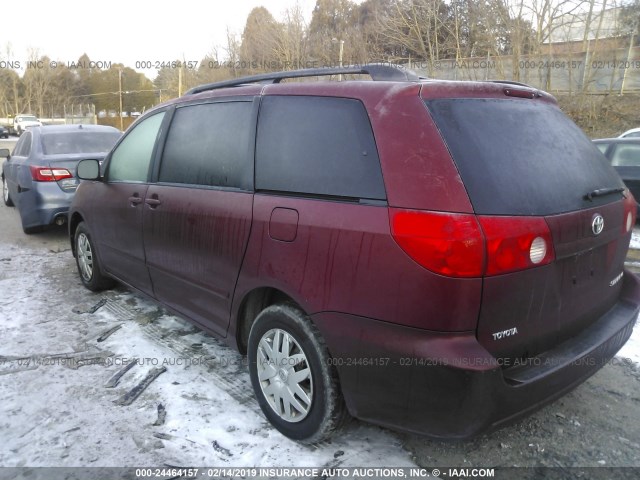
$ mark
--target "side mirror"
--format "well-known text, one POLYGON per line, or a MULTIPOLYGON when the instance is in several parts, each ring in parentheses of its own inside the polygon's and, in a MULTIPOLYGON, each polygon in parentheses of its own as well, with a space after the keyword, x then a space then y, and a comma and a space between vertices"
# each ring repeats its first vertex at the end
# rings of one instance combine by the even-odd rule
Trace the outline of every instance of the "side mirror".
POLYGON ((77 178, 84 180, 98 180, 100 177, 100 164, 98 160, 92 159, 85 159, 87 160, 82 160, 78 163, 76 173, 77 178))
POLYGON ((4 149, 0 149, 0 157, 3 157, 7 159, 7 160, 10 159, 10 150, 6 148, 2 148, 4 149))

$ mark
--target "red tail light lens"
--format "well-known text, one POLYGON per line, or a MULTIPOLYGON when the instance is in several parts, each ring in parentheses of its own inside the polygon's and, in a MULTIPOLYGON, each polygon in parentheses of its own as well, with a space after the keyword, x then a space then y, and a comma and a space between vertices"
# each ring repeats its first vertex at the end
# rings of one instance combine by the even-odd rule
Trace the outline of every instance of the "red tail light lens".
POLYGON ((637 211, 637 203, 634 197, 627 188, 624 193, 624 210, 623 229, 623 233, 627 233, 632 230, 634 226, 636 221, 637 211))
POLYGON ((73 175, 67 169, 61 168, 55 168, 34 166, 30 166, 31 173, 33 181, 48 182, 57 181, 68 178, 73 178, 73 175))
POLYGON ((487 253, 487 262, 485 275, 489 276, 522 270, 547 264, 555 258, 551 234, 548 226, 543 217, 500 217, 480 216, 479 220, 485 237, 487 253))
POLYGON ((415 261, 422 266, 433 272, 452 277, 477 277, 482 275, 484 264, 484 246, 481 230, 475 215, 439 213, 398 209, 390 209, 392 234, 399 246, 415 261))
POLYGON ((550 229, 543 217, 500 217, 442 213, 397 209, 390 209, 392 235, 398 244, 412 259, 425 268, 439 274, 452 277, 474 277, 499 275, 544 265, 553 261, 555 257, 550 229))

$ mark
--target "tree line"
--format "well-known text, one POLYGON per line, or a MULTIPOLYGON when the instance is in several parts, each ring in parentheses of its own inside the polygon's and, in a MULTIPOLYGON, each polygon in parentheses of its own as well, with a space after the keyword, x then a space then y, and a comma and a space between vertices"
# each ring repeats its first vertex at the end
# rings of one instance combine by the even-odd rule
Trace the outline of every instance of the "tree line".
POLYGON ((299 5, 295 5, 276 17, 265 7, 254 8, 248 16, 242 33, 227 32, 226 44, 215 48, 199 62, 185 62, 177 59, 175 63, 159 69, 153 81, 131 68, 115 63, 107 68, 84 68, 91 63, 87 54, 70 65, 52 61, 47 57, 32 51, 30 57, 39 68, 25 68, 22 76, 12 68, 0 68, 0 117, 26 112, 45 117, 62 115, 75 105, 94 104, 96 111, 118 111, 121 96, 124 111, 138 111, 183 93, 192 86, 242 75, 315 66, 333 66, 380 61, 396 63, 419 62, 429 66, 440 60, 505 56, 544 55, 550 41, 574 14, 581 18, 583 49, 588 49, 594 30, 597 39, 606 9, 619 8, 619 31, 612 34, 637 40, 640 0, 367 0, 357 3, 350 0, 317 0, 310 19, 306 20, 299 5))

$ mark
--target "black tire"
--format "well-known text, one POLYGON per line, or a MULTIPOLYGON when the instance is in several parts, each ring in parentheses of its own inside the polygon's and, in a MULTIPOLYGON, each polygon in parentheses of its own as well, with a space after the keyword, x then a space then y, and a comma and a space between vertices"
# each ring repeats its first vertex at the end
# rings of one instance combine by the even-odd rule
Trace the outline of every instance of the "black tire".
POLYGON ((103 274, 96 248, 89 231, 84 222, 81 222, 77 227, 74 236, 74 247, 76 262, 80 279, 84 286, 91 291, 100 291, 111 288, 115 285, 115 281, 111 278, 103 274))
POLYGON ((10 196, 10 194, 8 190, 8 186, 5 178, 3 175, 2 179, 3 187, 3 200, 5 205, 9 207, 13 207, 15 205, 14 204, 10 196))
POLYGON ((308 444, 317 443, 328 438, 343 425, 348 416, 340 388, 336 368, 331 364, 329 352, 319 331, 306 315, 296 305, 280 304, 268 307, 259 314, 251 328, 248 344, 248 355, 250 376, 255 395, 264 414, 276 429, 289 438, 308 444), (283 338, 284 334, 289 335, 289 343, 288 362, 282 362, 278 365, 265 360, 265 350, 261 343, 262 339, 269 345, 276 343, 274 339, 278 331, 283 338), (298 393, 291 397, 297 404, 308 409, 298 409, 290 402, 289 415, 294 410, 291 421, 282 417, 287 415, 285 405, 280 394, 286 390, 291 394, 291 384, 308 394, 308 405, 298 393), (296 373, 306 375, 306 368, 310 371, 309 380, 295 381, 292 375, 296 373), (272 398, 273 408, 264 391, 271 391, 269 387, 273 387, 280 393, 272 398), (258 364, 259 358, 262 365, 273 366, 273 371, 267 372, 258 364), (259 368, 266 375, 272 375, 261 381, 259 377, 259 368), (276 412, 276 407, 285 412, 281 413, 276 412), (299 357, 302 352, 303 360, 292 356, 299 357))

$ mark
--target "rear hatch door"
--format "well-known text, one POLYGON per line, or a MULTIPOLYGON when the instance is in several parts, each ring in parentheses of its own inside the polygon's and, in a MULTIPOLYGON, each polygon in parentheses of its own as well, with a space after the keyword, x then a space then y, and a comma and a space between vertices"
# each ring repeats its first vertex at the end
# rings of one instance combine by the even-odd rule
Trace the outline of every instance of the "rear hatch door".
POLYGON ((625 227, 624 185, 605 157, 570 119, 564 115, 553 101, 546 98, 511 98, 499 90, 491 98, 442 98, 425 101, 447 145, 459 171, 477 215, 495 217, 543 218, 550 229, 556 259, 547 265, 499 275, 485 277, 477 333, 479 342, 507 366, 518 359, 530 357, 555 346, 596 320, 616 302, 622 285, 620 281, 630 237, 625 227))

